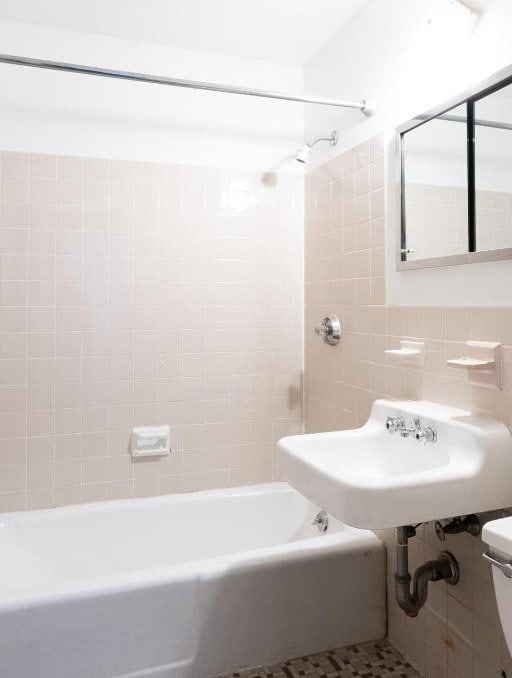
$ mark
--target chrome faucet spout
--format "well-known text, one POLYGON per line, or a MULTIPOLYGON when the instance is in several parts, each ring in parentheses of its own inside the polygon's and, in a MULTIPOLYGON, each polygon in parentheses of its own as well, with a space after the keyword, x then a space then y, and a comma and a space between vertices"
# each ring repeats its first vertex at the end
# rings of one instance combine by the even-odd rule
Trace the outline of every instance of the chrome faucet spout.
POLYGON ((423 426, 419 418, 414 418, 412 427, 408 427, 402 417, 396 416, 398 417, 388 417, 386 420, 386 428, 391 434, 398 432, 402 438, 414 437, 417 442, 423 441, 425 444, 430 443, 435 443, 437 439, 437 432, 430 426, 423 426))
POLYGON ((321 532, 325 532, 328 528, 329 519, 328 515, 326 511, 322 509, 317 514, 314 519, 311 523, 312 526, 317 526, 321 532))

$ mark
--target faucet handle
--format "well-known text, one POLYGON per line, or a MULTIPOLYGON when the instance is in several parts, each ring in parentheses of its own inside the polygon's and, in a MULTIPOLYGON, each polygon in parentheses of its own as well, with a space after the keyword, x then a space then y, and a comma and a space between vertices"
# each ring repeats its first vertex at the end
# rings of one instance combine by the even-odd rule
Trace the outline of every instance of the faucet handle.
POLYGON ((334 347, 339 342, 341 335, 341 324, 338 317, 335 315, 324 317, 320 324, 315 326, 315 333, 322 338, 324 342, 334 347))
POLYGON ((417 442, 423 441, 425 446, 428 443, 435 443, 437 439, 437 434, 435 430, 430 426, 422 426, 419 419, 414 420, 414 436, 417 442))
POLYGON ((402 431, 405 427, 405 422, 403 418, 399 416, 394 417, 388 416, 386 420, 386 429, 392 434, 398 431, 402 431))

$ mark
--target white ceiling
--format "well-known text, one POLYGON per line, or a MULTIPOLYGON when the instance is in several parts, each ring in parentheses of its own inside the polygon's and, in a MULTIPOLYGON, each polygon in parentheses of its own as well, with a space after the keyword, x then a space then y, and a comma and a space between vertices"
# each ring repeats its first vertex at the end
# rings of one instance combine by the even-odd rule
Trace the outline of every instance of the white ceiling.
POLYGON ((136 41, 150 42, 188 49, 209 51, 230 56, 258 59, 269 62, 301 66, 308 62, 368 0, 87 0, 2 0, 0 4, 0 20, 5 20, 120 37, 136 41))

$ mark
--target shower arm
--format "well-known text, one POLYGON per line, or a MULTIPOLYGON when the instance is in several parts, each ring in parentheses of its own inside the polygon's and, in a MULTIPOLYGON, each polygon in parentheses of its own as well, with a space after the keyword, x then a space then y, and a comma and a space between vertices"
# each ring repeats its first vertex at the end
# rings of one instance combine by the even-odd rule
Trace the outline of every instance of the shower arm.
POLYGON ((164 85, 176 87, 266 98, 337 107, 359 109, 365 116, 370 117, 374 111, 374 105, 365 99, 360 102, 353 102, 313 97, 290 93, 199 81, 104 68, 18 56, 14 55, 0 54, 0 63, 88 75, 164 85))
POLYGON ((337 131, 333 131, 330 136, 320 136, 311 141, 305 143, 310 148, 322 141, 326 141, 330 142, 330 145, 333 146, 337 144, 338 139, 338 135, 337 131))

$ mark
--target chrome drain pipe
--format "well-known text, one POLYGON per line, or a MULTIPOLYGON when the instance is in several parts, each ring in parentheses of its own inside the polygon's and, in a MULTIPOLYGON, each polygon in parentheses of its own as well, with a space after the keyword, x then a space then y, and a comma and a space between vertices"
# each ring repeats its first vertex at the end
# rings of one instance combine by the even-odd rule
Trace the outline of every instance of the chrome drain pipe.
POLYGON ((416 535, 416 529, 412 526, 397 527, 396 536, 396 563, 395 584, 396 600, 401 609, 410 617, 416 617, 427 600, 429 582, 443 580, 450 584, 455 585, 459 579, 459 570, 458 565, 453 555, 448 552, 442 552, 438 559, 425 562, 414 572, 413 576, 409 573, 408 552, 408 540, 416 535))

